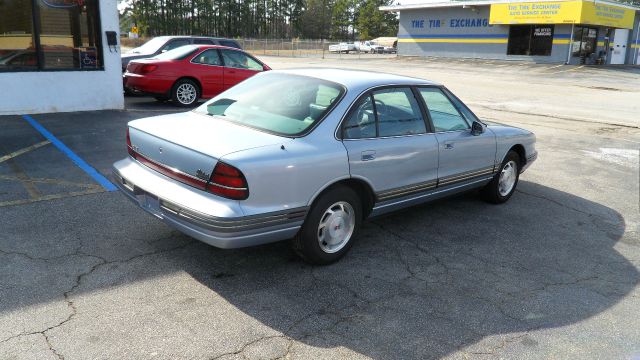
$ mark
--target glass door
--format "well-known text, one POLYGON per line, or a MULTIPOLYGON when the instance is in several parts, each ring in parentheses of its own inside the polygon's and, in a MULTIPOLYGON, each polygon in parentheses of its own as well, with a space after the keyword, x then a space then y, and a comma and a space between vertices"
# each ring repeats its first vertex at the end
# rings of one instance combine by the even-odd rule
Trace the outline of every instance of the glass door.
POLYGON ((578 26, 580 27, 575 27, 572 45, 572 56, 581 58, 581 63, 585 63, 587 58, 588 58, 595 53, 597 44, 597 35, 598 31, 597 28, 584 27, 578 26))

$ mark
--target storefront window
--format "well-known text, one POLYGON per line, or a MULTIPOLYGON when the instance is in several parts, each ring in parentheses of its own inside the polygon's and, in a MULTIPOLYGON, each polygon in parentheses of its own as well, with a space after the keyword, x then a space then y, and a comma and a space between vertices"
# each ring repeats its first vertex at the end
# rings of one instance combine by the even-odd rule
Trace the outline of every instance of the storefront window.
POLYGON ((507 54, 510 55, 549 56, 551 55, 553 39, 554 25, 511 25, 510 27, 507 54))
POLYGON ((572 49, 572 55, 575 57, 587 57, 592 54, 596 51, 597 39, 597 28, 579 27, 575 27, 573 36, 572 49))
POLYGON ((0 52, 12 53, 13 58, 6 60, 6 56, 0 59, 0 71, 51 70, 94 70, 103 68, 98 6, 98 0, 0 0, 0 52))
POLYGON ((37 70, 37 58, 33 38, 33 29, 32 2, 23 0, 0 0, 0 71, 37 70))

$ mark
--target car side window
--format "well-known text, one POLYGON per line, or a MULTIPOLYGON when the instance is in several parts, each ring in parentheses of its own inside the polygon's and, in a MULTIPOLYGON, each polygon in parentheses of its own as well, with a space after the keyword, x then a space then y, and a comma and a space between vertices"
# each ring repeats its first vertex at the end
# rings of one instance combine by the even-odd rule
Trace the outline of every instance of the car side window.
POLYGON ((373 138, 377 136, 376 126, 376 122, 371 94, 366 97, 361 99, 358 104, 354 107, 343 125, 343 139, 349 139, 373 138))
POLYGON ((192 61, 194 63, 209 65, 213 65, 220 66, 222 65, 220 58, 216 49, 210 49, 201 53, 195 57, 192 61))
POLYGON ((214 44, 212 40, 206 39, 194 39, 194 44, 201 44, 212 45, 214 44))
POLYGON ((447 89, 446 91, 449 96, 449 97, 454 104, 461 113, 466 118, 467 122, 471 123, 475 121, 479 121, 479 119, 472 113, 470 109, 452 94, 447 89))
POLYGON ((379 132, 378 136, 383 137, 419 134, 426 133, 426 125, 421 112, 418 102, 410 88, 389 88, 373 92, 373 96, 376 112, 379 132))
POLYGON ((162 48, 161 52, 165 52, 182 46, 189 45, 189 40, 185 39, 177 39, 171 41, 162 48))
POLYGON ((263 71, 263 66, 255 60, 243 53, 239 51, 221 49, 222 57, 223 57, 225 66, 228 67, 258 71, 263 71))
POLYGON ((456 108, 440 89, 436 88, 420 88, 419 91, 425 102, 436 132, 463 130, 471 128, 468 123, 456 108))

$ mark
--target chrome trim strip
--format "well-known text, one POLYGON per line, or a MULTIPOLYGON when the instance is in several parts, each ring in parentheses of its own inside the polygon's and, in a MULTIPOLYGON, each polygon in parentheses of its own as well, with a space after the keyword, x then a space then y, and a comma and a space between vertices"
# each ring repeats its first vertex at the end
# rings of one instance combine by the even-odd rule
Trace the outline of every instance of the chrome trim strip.
POLYGON ((459 182, 471 179, 475 177, 482 176, 488 174, 493 174, 494 170, 494 167, 488 167, 483 169, 465 173, 458 174, 441 179, 438 180, 438 186, 445 185, 457 182, 459 182))
POLYGON ((374 206, 373 211, 387 207, 396 205, 420 199, 431 197, 441 193, 455 190, 459 188, 469 186, 478 183, 490 180, 493 177, 485 177, 487 178, 482 178, 469 183, 462 184, 452 187, 423 194, 413 197, 382 205, 374 206))
POLYGON ((376 193, 376 197, 378 201, 382 201, 390 199, 395 197, 399 197, 426 190, 431 189, 436 187, 438 181, 430 181, 428 182, 414 184, 376 193))
POLYGON ((253 230, 280 225, 288 225, 303 222, 309 209, 308 207, 302 207, 280 211, 234 218, 223 218, 212 216, 156 196, 156 195, 136 186, 116 171, 113 171, 114 179, 118 188, 133 201, 137 203, 138 201, 137 195, 144 195, 158 198, 162 215, 196 225, 197 227, 222 233, 232 233, 253 230), (125 184, 133 186, 132 192, 125 184))
POLYGON ((300 208, 238 218, 221 218, 203 214, 194 210, 183 207, 165 200, 160 200, 160 207, 165 215, 169 215, 196 225, 203 228, 219 232, 228 233, 252 230, 279 225, 289 224, 303 221, 306 215, 308 208, 300 208))
MULTIPOLYGON (((208 180, 204 180, 167 165, 166 165, 151 158, 147 155, 141 152, 131 149, 143 157, 148 161, 153 163, 158 166, 163 167, 169 170, 179 174, 201 182, 206 185, 208 182, 208 180)), ((169 177, 169 176, 147 166, 136 158, 132 157, 134 160, 142 165, 163 175, 169 177)), ((172 178, 174 180, 179 181, 179 180, 172 178)))
POLYGON ((248 189, 244 187, 240 188, 226 186, 216 183, 211 182, 207 184, 209 184, 226 189, 233 190, 246 190, 248 189))

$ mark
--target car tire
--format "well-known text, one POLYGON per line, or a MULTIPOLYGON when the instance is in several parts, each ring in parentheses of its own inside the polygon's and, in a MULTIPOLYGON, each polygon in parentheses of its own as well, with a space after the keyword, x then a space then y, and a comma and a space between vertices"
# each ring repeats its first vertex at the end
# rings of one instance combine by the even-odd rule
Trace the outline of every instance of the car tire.
POLYGON ((514 193, 519 179, 519 175, 521 167, 521 160, 519 154, 512 150, 511 149, 507 154, 502 163, 499 170, 489 184, 486 185, 482 190, 482 194, 485 200, 495 204, 505 203, 514 193))
POLYGON ((359 230, 362 220, 362 203, 355 191, 345 186, 336 186, 329 189, 318 198, 312 206, 302 227, 291 243, 293 250, 306 262, 319 265, 326 265, 337 261, 347 253, 353 244, 359 230))
POLYGON ((189 107, 196 103, 200 97, 200 89, 197 83, 190 79, 179 79, 173 86, 171 92, 171 98, 176 105, 184 107, 189 107))

